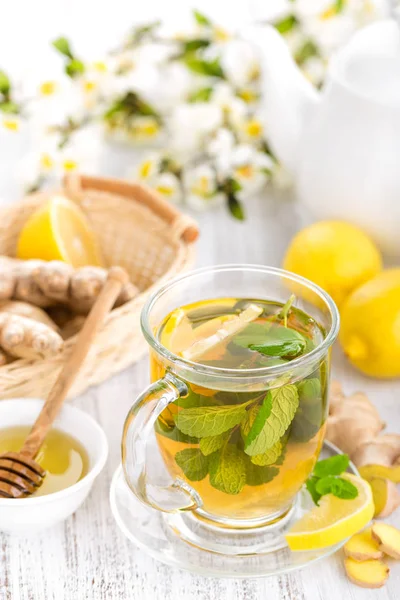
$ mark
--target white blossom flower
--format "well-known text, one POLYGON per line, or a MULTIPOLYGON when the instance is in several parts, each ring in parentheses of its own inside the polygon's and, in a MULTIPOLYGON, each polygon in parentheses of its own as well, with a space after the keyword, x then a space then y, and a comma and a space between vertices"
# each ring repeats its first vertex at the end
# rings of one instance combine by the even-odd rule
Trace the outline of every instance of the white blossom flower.
POLYGON ((169 141, 169 147, 174 155, 183 162, 190 160, 200 152, 204 150, 204 146, 210 135, 222 125, 223 119, 223 113, 220 107, 216 104, 210 102, 206 103, 183 104, 176 107, 172 114, 168 123, 168 129, 170 133, 169 141))
POLYGON ((221 51, 221 65, 224 72, 230 82, 237 87, 243 87, 259 79, 260 75, 260 64, 255 49, 246 41, 238 39, 233 39, 224 45, 221 51))
POLYGON ((165 172, 159 174, 152 183, 152 187, 160 194, 166 199, 175 204, 181 203, 183 198, 181 184, 178 178, 175 174, 169 172, 165 172))
POLYGON ((234 135, 231 130, 223 127, 217 130, 214 136, 208 146, 208 152, 212 158, 217 171, 223 180, 230 175, 231 170, 232 160, 232 154, 236 144, 234 135))
POLYGON ((213 104, 219 106, 223 114, 224 120, 235 127, 239 127, 241 123, 246 117, 248 113, 248 107, 244 101, 236 96, 234 90, 227 82, 222 81, 217 83, 214 87, 211 100, 213 104))
POLYGON ((44 136, 41 141, 35 140, 34 148, 26 156, 18 166, 21 176, 27 187, 32 187, 42 180, 50 182, 58 181, 64 174, 74 172, 97 173, 100 150, 100 134, 95 127, 88 127, 75 132, 64 146, 60 147, 61 137, 55 133, 44 136))
POLYGON ((131 119, 128 131, 133 140, 139 143, 153 143, 160 139, 162 133, 162 129, 158 119, 152 116, 148 116, 138 115, 131 119))
POLYGON ((256 145, 265 137, 265 133, 263 127, 262 121, 257 115, 253 115, 244 120, 240 125, 238 132, 239 138, 243 141, 252 143, 256 145))
POLYGON ((133 179, 146 183, 150 186, 155 181, 156 177, 160 172, 160 167, 162 159, 162 155, 157 152, 147 154, 140 162, 135 165, 133 169, 129 172, 129 176, 133 179))
POLYGON ((234 179, 238 181, 241 186, 240 196, 247 195, 251 195, 259 192, 269 179, 274 164, 270 156, 265 153, 257 151, 250 145, 243 144, 236 147, 232 154, 232 175, 234 179))
POLYGON ((179 104, 183 102, 196 84, 196 78, 182 63, 174 62, 158 67, 151 78, 147 76, 144 83, 140 86, 136 84, 136 89, 138 89, 145 100, 158 112, 162 114, 168 114, 179 104))
POLYGON ((218 184, 216 172, 209 164, 202 164, 195 167, 185 167, 183 174, 183 185, 185 193, 185 204, 194 209, 200 211, 206 210, 207 208, 219 206, 224 202, 224 195, 218 189, 218 184))

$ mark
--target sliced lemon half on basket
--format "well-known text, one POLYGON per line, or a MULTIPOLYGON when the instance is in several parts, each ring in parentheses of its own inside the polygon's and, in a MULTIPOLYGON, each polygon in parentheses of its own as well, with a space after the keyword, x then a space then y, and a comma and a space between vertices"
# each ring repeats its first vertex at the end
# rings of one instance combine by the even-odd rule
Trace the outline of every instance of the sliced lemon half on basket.
POLYGON ((40 208, 32 214, 22 229, 18 240, 17 251, 17 257, 23 259, 60 260, 70 264, 75 268, 88 265, 104 266, 94 233, 84 212, 73 202, 61 195, 53 197, 40 208))
POLYGON ((368 482, 357 476, 345 473, 342 476, 358 488, 358 496, 353 499, 341 499, 329 494, 322 497, 319 504, 294 524, 285 537, 290 549, 296 551, 314 550, 331 546, 344 540, 356 533, 366 526, 373 517, 374 513, 374 506, 372 492, 368 482))

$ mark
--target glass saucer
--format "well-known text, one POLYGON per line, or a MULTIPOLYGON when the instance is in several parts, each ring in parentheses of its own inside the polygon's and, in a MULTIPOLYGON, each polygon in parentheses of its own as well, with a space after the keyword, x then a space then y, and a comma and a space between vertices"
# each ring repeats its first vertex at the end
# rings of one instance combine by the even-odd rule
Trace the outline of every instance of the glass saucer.
MULTIPOLYGON (((315 551, 299 552, 291 552, 285 543, 284 534, 293 523, 309 510, 312 505, 308 492, 304 489, 298 494, 296 503, 285 518, 275 525, 270 525, 264 528, 265 540, 274 535, 274 544, 272 548, 267 540, 268 551, 264 552, 262 547, 263 531, 256 533, 260 542, 255 553, 246 553, 246 536, 241 532, 237 533, 238 545, 243 541, 244 553, 234 553, 218 541, 218 532, 209 530, 209 538, 216 544, 210 543, 207 550, 196 545, 196 529, 191 527, 191 520, 198 522, 190 513, 162 513, 141 503, 126 485, 121 465, 113 476, 110 492, 110 498, 112 513, 118 525, 127 538, 147 552, 152 557, 166 564, 207 576, 246 578, 264 577, 287 573, 307 566, 333 554, 344 544, 345 540, 333 546, 315 551)), ((320 458, 327 458, 340 452, 337 448, 325 441, 320 458)), ((357 474, 356 468, 352 464, 348 471, 357 474)))

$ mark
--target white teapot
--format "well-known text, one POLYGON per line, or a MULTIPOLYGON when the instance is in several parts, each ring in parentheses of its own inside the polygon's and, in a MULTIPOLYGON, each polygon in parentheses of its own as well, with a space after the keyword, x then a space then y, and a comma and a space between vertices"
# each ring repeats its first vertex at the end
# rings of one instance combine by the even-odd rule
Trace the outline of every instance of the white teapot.
POLYGON ((331 61, 327 80, 321 92, 317 91, 302 74, 294 62, 282 37, 271 26, 253 26, 245 32, 246 39, 258 48, 261 60, 265 128, 273 151, 293 176, 300 200, 317 219, 343 219, 358 225, 371 234, 387 254, 400 257, 400 28, 395 20, 385 20, 373 24, 357 32, 346 46, 341 49, 331 61))

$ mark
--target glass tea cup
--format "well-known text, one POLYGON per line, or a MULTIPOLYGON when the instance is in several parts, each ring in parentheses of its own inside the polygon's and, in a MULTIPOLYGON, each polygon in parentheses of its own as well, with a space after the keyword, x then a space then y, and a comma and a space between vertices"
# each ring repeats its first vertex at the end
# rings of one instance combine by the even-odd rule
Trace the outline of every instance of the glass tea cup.
POLYGON ((293 520, 297 494, 312 471, 322 446, 328 409, 330 349, 338 333, 339 315, 334 302, 321 288, 301 277, 279 269, 253 265, 225 265, 193 271, 164 285, 147 302, 141 316, 142 331, 150 347, 151 375, 152 384, 138 397, 130 410, 125 423, 122 444, 122 461, 126 482, 140 501, 165 514, 165 521, 179 537, 201 548, 232 554, 266 551, 283 544, 283 534, 293 520), (268 301, 284 304, 292 292, 296 295, 295 308, 304 318, 318 325, 319 338, 310 351, 288 362, 253 368, 229 368, 196 362, 175 354, 161 342, 160 331, 166 317, 178 308, 211 300, 223 304, 228 299, 236 299, 235 310, 238 314, 247 304, 268 301), (270 420, 279 430, 280 439, 266 452, 257 454, 246 449, 243 442, 257 414, 267 402, 268 393, 272 407, 270 420))

